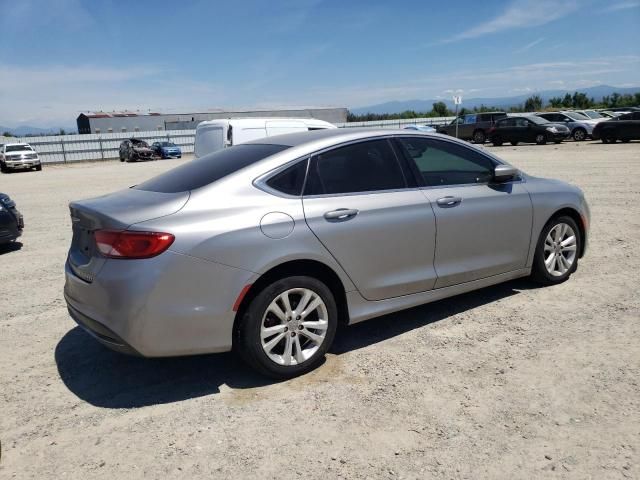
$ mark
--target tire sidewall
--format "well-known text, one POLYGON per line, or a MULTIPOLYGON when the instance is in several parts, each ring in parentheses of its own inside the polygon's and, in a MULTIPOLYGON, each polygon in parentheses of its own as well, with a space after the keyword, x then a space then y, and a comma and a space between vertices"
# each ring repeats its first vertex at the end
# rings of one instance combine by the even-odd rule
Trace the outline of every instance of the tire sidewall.
POLYGON ((545 225, 540 234, 536 247, 533 265, 533 275, 536 280, 546 284, 558 284, 567 280, 577 269, 579 258, 579 253, 582 247, 582 240, 579 228, 574 219, 568 216, 562 215, 553 218, 545 225), (561 276, 553 276, 548 272, 544 262, 544 242, 551 229, 560 223, 564 223, 570 226, 573 230, 576 236, 576 257, 571 268, 561 276))
POLYGON ((278 280, 265 288, 253 299, 243 316, 240 331, 239 352, 244 359, 263 373, 276 378, 291 378, 307 372, 317 367, 323 360, 334 339, 338 323, 338 312, 336 302, 330 289, 322 282, 312 277, 300 276, 295 276, 278 280), (264 351, 261 344, 260 332, 263 315, 274 298, 286 291, 295 288, 308 288, 321 297, 327 309, 328 317, 328 327, 324 342, 312 357, 300 365, 285 366, 277 364, 270 359, 264 351))

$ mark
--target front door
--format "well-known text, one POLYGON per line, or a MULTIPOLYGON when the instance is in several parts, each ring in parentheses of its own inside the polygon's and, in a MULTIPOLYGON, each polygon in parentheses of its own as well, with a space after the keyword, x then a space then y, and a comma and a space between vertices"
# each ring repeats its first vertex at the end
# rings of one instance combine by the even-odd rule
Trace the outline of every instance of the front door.
POLYGON ((432 207, 418 188, 408 178, 387 138, 349 144, 312 156, 303 199, 304 212, 308 226, 349 276, 362 296, 368 300, 378 300, 425 291, 433 288, 436 279, 434 267, 435 233, 435 220, 432 207))
POLYGON ((532 202, 520 179, 500 184, 491 183, 495 161, 474 148, 443 140, 406 137, 399 140, 415 163, 424 181, 423 193, 433 206, 436 218, 436 251, 434 263, 437 276, 436 288, 458 284, 524 268, 527 260, 532 226, 532 202))

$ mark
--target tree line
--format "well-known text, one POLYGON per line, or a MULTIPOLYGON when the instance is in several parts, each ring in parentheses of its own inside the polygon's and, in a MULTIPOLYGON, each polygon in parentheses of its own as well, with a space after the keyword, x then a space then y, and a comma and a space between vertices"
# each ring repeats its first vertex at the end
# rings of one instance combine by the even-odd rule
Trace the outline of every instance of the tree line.
MULTIPOLYGON (((551 97, 546 104, 539 95, 533 95, 526 99, 524 103, 512 106, 508 108, 482 105, 471 108, 461 108, 458 113, 460 115, 490 111, 501 111, 505 110, 511 113, 533 112, 547 110, 570 109, 590 109, 597 108, 604 109, 608 108, 640 106, 640 91, 633 94, 623 94, 615 93, 605 96, 599 101, 595 101, 593 97, 588 97, 585 93, 576 91, 572 94, 566 93, 564 97, 551 97)), ((452 116, 456 113, 449 109, 443 101, 432 103, 432 109, 428 111, 421 111, 407 110, 400 113, 386 114, 367 113, 359 115, 349 112, 347 118, 347 122, 390 120, 418 118, 443 117, 452 116)))

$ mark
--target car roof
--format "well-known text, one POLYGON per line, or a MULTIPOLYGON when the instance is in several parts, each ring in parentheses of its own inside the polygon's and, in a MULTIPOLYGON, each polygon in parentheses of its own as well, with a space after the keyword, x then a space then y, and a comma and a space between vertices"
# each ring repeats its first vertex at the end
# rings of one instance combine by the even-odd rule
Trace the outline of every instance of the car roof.
POLYGON ((3 145, 5 146, 31 146, 27 143, 22 142, 18 143, 9 143, 3 145))
POLYGON ((469 147, 469 143, 450 136, 433 132, 427 132, 418 130, 396 129, 352 128, 339 128, 337 129, 315 130, 314 131, 290 133, 258 139, 245 143, 248 144, 261 144, 282 145, 292 147, 302 147, 306 149, 320 149, 335 146, 342 143, 364 139, 372 139, 393 136, 422 136, 441 139, 462 144, 469 147))

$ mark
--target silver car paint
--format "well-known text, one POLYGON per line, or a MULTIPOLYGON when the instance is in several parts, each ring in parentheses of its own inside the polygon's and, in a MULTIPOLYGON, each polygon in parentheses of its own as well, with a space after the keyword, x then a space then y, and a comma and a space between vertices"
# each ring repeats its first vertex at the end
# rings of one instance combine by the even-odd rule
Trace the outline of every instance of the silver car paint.
MULTIPOLYGON (((167 231, 177 236, 169 251, 147 260, 100 259, 103 264, 90 283, 79 279, 67 264, 65 296, 72 307, 108 327, 144 356, 165 356, 230 350, 235 313, 232 308, 242 290, 272 268, 292 260, 316 260, 336 272, 345 289, 351 323, 529 274, 537 238, 546 221, 560 208, 571 207, 588 221, 589 212, 580 190, 561 182, 538 179, 522 174, 524 181, 510 182, 511 194, 485 185, 428 189, 406 189, 395 192, 300 199, 268 191, 262 180, 294 161, 305 161, 313 152, 348 142, 371 138, 423 135, 471 146, 446 136, 403 131, 353 130, 322 131, 273 137, 253 143, 284 143, 294 146, 202 188, 157 203, 154 209, 138 213, 136 196, 147 197, 141 204, 154 204, 152 192, 120 193, 97 202, 93 200, 72 203, 72 211, 101 219, 98 223, 125 226, 131 230, 167 231), (432 204, 441 193, 437 190, 460 193, 464 201, 440 218, 442 258, 434 258, 437 233, 433 228, 439 213, 432 204), (342 234, 322 223, 321 215, 336 208, 356 208, 360 212, 351 220, 330 225, 345 227, 342 234), (121 206, 119 195, 129 196, 129 210, 110 207, 111 199, 121 206), (456 260, 455 249, 459 241, 470 264, 456 260), (437 285, 436 268, 440 266, 446 279, 437 285), (474 228, 456 224, 457 220, 470 223, 474 228), (408 255, 409 249, 415 249, 416 257, 408 255), (481 251, 480 245, 486 245, 490 252, 481 251), (375 222, 385 222, 377 231, 375 222)), ((498 163, 505 163, 485 151, 498 163)))

